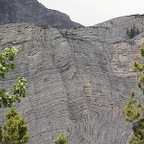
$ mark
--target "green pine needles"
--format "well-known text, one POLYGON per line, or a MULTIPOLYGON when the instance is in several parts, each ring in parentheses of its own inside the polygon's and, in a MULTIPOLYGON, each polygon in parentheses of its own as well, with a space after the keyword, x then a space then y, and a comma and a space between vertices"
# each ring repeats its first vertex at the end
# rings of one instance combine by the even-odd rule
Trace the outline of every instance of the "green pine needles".
POLYGON ((14 106, 9 110, 11 111, 8 111, 5 117, 5 124, 3 129, 2 134, 1 144, 25 144, 29 139, 28 128, 25 124, 25 119, 23 116, 21 119, 18 111, 14 106))
MULTIPOLYGON (((130 140, 129 144, 144 144, 144 105, 135 97, 135 93, 136 92, 132 91, 130 97, 127 102, 124 108, 123 113, 125 117, 125 120, 132 123, 132 126, 133 134, 130 140)), ((144 63, 136 61, 134 61, 133 68, 134 71, 140 73, 138 81, 138 86, 144 95, 144 63)), ((143 58, 144 56, 144 45, 143 43, 140 47, 140 53, 143 58)))
MULTIPOLYGON (((28 128, 26 124, 25 126, 25 117, 20 117, 18 110, 16 108, 16 103, 21 102, 22 98, 26 96, 26 86, 27 82, 25 78, 23 77, 19 77, 16 83, 13 85, 12 92, 10 93, 5 89, 0 90, 0 107, 8 107, 11 109, 6 113, 5 118, 5 123, 3 127, 0 127, 0 144, 25 144, 29 139, 28 128)), ((0 53, 0 78, 6 78, 6 76, 10 71, 10 69, 14 69, 14 60, 16 56, 18 53, 18 49, 15 47, 7 47, 1 55, 0 53)))
POLYGON ((67 144, 68 138, 67 140, 67 136, 63 133, 57 137, 55 141, 55 144, 67 144))

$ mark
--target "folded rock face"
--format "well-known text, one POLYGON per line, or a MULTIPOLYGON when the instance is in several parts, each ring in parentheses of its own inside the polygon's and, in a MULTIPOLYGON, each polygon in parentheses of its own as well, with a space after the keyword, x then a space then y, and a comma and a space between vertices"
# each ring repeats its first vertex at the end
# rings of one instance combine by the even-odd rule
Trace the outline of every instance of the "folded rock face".
MULTIPOLYGON (((137 90, 136 85, 137 74, 132 72, 131 69, 133 60, 139 58, 138 47, 144 40, 143 25, 143 18, 136 18, 134 15, 129 17, 120 18, 91 27, 74 29, 58 29, 50 28, 44 29, 28 23, 16 24, 9 24, 0 26, 0 42, 1 48, 13 45, 19 48, 20 52, 15 62, 15 70, 10 73, 5 81, 0 80, 0 87, 5 87, 9 89, 19 75, 27 78, 28 82, 27 88, 28 92, 27 96, 18 107, 22 115, 25 115, 29 126, 30 138, 29 144, 44 144, 53 143, 54 139, 61 133, 64 132, 67 134, 70 144, 126 144, 131 133, 130 125, 123 120, 122 111, 124 104, 133 88, 137 90), (139 34, 130 39, 126 34, 127 28, 131 27, 132 24, 136 26, 139 30, 139 34), (129 23, 131 20, 131 26, 129 23)), ((2 117, 5 112, 1 109, 0 123, 4 122, 3 121, 2 117)))

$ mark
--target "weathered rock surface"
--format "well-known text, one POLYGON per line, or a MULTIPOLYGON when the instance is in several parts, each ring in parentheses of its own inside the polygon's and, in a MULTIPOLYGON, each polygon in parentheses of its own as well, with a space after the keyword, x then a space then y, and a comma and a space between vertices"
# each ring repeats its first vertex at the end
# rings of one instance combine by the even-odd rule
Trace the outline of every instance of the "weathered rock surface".
MULTIPOLYGON (((52 28, 44 29, 28 23, 16 24, 8 24, 0 26, 0 44, 1 48, 8 46, 14 45, 19 48, 20 52, 15 62, 15 70, 10 73, 5 81, 0 80, 0 87, 5 87, 10 88, 19 75, 27 78, 28 82, 28 93, 26 97, 19 106, 21 113, 26 116, 27 122, 29 126, 30 136, 30 140, 29 144, 51 144, 54 140, 61 132, 65 132, 67 135, 69 140, 69 144, 127 144, 131 133, 130 125, 123 120, 122 111, 124 104, 129 96, 130 91, 134 88, 137 90, 136 83, 137 74, 131 71, 132 61, 139 58, 138 49, 139 45, 144 42, 144 31, 143 33, 144 21, 143 16, 131 16, 127 17, 119 18, 91 27, 72 29, 56 29, 52 28), (130 39, 127 34, 127 30, 134 26, 138 29, 139 33, 130 39)), ((0 111, 1 115, 0 122, 3 122, 2 116, 4 112, 1 108, 0 111)))
POLYGON ((41 4, 36 0, 0 0, 0 24, 14 23, 25 22, 30 22, 34 23, 38 25, 44 25, 42 26, 49 25, 59 27, 77 27, 82 25, 72 21, 69 17, 69 16, 65 14, 55 10, 48 9, 41 4))

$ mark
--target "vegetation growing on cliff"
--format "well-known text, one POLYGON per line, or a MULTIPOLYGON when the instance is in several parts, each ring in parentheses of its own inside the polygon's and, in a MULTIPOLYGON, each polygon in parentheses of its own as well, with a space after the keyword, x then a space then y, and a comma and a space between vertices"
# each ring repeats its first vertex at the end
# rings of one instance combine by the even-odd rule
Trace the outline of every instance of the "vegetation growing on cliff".
POLYGON ((126 34, 128 37, 130 39, 134 37, 140 33, 137 27, 135 25, 133 26, 129 29, 128 27, 126 33, 126 34))
POLYGON ((55 144, 67 144, 68 138, 67 140, 67 136, 63 133, 57 137, 55 141, 55 144))
MULTIPOLYGON (((26 127, 25 123, 25 119, 23 116, 22 119, 19 115, 19 113, 15 106, 17 102, 21 102, 22 97, 25 97, 26 95, 26 79, 23 77, 19 77, 17 81, 13 86, 12 92, 10 93, 5 89, 0 90, 0 107, 9 107, 10 109, 7 113, 5 117, 5 125, 2 127, 0 127, 0 143, 3 144, 23 144, 27 142, 28 142, 29 137, 27 125, 26 127)), ((0 78, 6 78, 6 76, 10 71, 10 69, 14 69, 14 60, 18 52, 18 49, 15 47, 7 47, 1 55, 0 53, 0 78)))
POLYGON ((28 142, 29 136, 28 131, 27 133, 28 129, 27 126, 25 124, 25 118, 23 117, 21 118, 18 111, 14 105, 10 110, 11 111, 8 111, 5 117, 5 124, 3 129, 2 134, 1 144, 26 144, 24 143, 28 142))
MULTIPOLYGON (((132 90, 131 95, 126 104, 123 112, 125 116, 125 120, 131 123, 132 125, 133 134, 130 140, 129 144, 144 144, 144 106, 141 101, 137 98, 136 98, 134 90, 133 92, 132 90)), ((138 86, 141 90, 144 95, 144 63, 136 61, 134 61, 133 68, 134 71, 140 73, 138 81, 138 86)), ((140 48, 140 53, 143 58, 144 58, 144 44, 142 44, 140 48)))

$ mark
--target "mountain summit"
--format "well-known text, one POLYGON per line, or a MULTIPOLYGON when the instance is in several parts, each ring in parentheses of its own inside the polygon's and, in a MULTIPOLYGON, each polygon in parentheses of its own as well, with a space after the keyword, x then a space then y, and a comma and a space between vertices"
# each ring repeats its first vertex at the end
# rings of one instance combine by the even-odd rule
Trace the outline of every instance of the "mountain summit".
POLYGON ((72 21, 69 17, 69 16, 65 14, 55 10, 48 9, 37 1, 38 0, 0 0, 0 24, 13 23, 26 22, 30 22, 34 23, 38 25, 50 25, 56 27, 68 27, 66 28, 73 27, 77 27, 82 25, 72 21))

